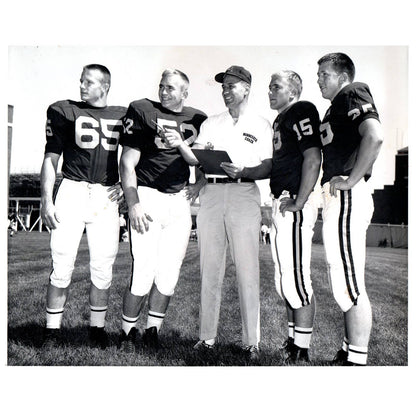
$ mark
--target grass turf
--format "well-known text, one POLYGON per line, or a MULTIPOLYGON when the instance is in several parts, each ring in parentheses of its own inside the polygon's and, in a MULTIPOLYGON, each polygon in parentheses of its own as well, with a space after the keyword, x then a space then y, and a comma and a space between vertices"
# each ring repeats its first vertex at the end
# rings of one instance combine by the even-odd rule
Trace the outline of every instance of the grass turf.
MULTIPOLYGON (((129 278, 131 268, 129 247, 127 243, 121 243, 115 267, 106 327, 111 344, 106 350, 92 349, 87 346, 87 334, 89 314, 88 295, 89 286, 88 249, 85 235, 82 239, 72 280, 68 302, 64 313, 62 334, 63 342, 61 346, 47 350, 41 348, 42 333, 45 322, 45 299, 48 276, 51 269, 48 234, 35 232, 29 233, 22 232, 9 239, 8 254, 8 366, 243 366, 250 365, 240 347, 241 324, 234 268, 228 255, 222 297, 222 301, 218 339, 218 347, 215 351, 203 354, 198 353, 191 348, 198 339, 198 315, 200 294, 199 259, 197 243, 190 241, 178 284, 170 304, 160 336, 162 348, 156 353, 144 349, 138 341, 138 354, 130 355, 122 353, 118 348, 121 320, 122 297, 129 278)), ((406 366, 408 362, 408 280, 407 249, 367 248, 366 278, 368 292, 373 308, 373 328, 369 348, 369 366, 406 366)), ((343 336, 343 323, 342 314, 331 295, 327 279, 323 246, 313 244, 312 259, 312 272, 317 308, 314 330, 310 352, 311 366, 325 366, 340 347, 343 336)), ((283 302, 275 291, 270 246, 263 244, 260 248, 261 287, 261 356, 257 366, 283 366, 278 349, 287 337, 286 314, 283 302)), ((144 327, 147 309, 143 309, 139 322, 140 328, 144 327)))

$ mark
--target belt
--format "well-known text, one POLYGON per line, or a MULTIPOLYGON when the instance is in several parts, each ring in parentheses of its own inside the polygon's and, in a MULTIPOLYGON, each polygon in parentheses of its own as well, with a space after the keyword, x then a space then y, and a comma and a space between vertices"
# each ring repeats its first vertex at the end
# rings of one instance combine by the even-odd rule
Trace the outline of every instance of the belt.
POLYGON ((245 178, 241 178, 235 179, 227 177, 228 178, 215 178, 209 177, 211 178, 207 178, 208 183, 232 183, 236 183, 249 182, 253 183, 254 181, 253 179, 245 178))

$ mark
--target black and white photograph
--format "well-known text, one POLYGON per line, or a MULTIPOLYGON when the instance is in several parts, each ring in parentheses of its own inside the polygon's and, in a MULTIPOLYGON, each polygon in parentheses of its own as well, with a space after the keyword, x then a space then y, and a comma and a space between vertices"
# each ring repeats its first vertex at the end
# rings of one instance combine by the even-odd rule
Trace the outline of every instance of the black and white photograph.
MULTIPOLYGON (((413 239, 409 141, 411 131, 413 47, 404 29, 389 41, 385 33, 357 39, 351 35, 368 14, 349 11, 351 36, 330 36, 325 29, 299 36, 299 24, 288 22, 294 6, 285 5, 286 23, 277 7, 262 5, 264 12, 252 12, 259 33, 249 35, 250 8, 238 3, 205 13, 201 4, 201 32, 184 10, 162 4, 143 8, 123 0, 124 11, 113 14, 138 28, 111 23, 112 8, 96 11, 96 2, 65 17, 41 16, 38 23, 51 22, 41 30, 27 17, 25 30, 34 26, 33 37, 10 26, 3 46, 4 112, 7 104, 7 143, 3 152, 4 225, 2 320, 2 382, 10 383, 7 409, 20 399, 6 414, 41 414, 58 407, 61 414, 97 412, 104 415, 128 412, 234 413, 247 414, 282 411, 300 415, 299 400, 327 402, 309 414, 350 414, 347 396, 355 396, 360 408, 383 415, 407 409, 414 357, 412 259, 408 254, 413 239), (261 15, 269 23, 282 24, 280 37, 262 26, 261 15), (189 22, 189 31, 174 31, 182 22, 189 22), (16 389, 27 391, 28 400, 18 395, 16 389), (206 163, 215 160, 216 170, 209 170, 206 163)), ((346 21, 341 15, 320 17, 315 10, 314 19, 327 24, 329 34, 346 21)), ((8 10, 16 21, 16 6, 8 10)))

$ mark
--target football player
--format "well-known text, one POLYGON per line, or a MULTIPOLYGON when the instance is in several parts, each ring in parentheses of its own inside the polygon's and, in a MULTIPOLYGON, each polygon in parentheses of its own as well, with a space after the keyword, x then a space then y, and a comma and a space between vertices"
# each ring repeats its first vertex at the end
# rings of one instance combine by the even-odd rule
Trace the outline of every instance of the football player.
POLYGON ((105 348, 108 341, 104 328, 112 275, 112 269, 118 250, 119 219, 118 202, 121 192, 119 181, 117 156, 119 137, 122 130, 122 118, 127 110, 122 106, 107 106, 107 98, 110 87, 111 77, 109 70, 104 66, 96 64, 84 66, 81 76, 80 85, 81 102, 69 100, 59 101, 49 106, 47 114, 45 155, 41 171, 41 215, 43 223, 52 231, 50 243, 52 258, 52 267, 47 292, 45 345, 50 346, 56 344, 58 337, 80 240, 85 228, 87 236, 90 255, 90 267, 91 283, 89 296, 90 310, 90 320, 89 337, 90 345, 105 348), (63 179, 54 199, 53 192, 58 164, 61 154, 63 158, 62 171, 63 179))
POLYGON ((299 101, 302 90, 302 81, 299 75, 293 71, 283 70, 272 75, 269 87, 269 99, 271 108, 278 111, 278 115, 273 124, 274 135, 272 167, 270 185, 273 196, 272 218, 273 222, 273 238, 271 244, 275 266, 275 279, 277 291, 285 299, 288 321, 288 337, 282 349, 286 363, 293 364, 310 361, 308 352, 312 334, 315 312, 315 300, 311 283, 310 268, 312 238, 318 210, 318 202, 313 191, 319 175, 321 159, 319 128, 320 123, 319 114, 315 106, 307 101, 299 101))
POLYGON ((124 295, 123 304, 121 349, 132 354, 135 350, 137 327, 140 312, 149 293, 149 308, 146 328, 143 335, 143 343, 151 348, 159 348, 158 335, 178 279, 182 262, 186 252, 191 230, 190 195, 191 191, 188 187, 190 172, 189 166, 178 149, 170 146, 168 141, 174 138, 191 146, 196 139, 200 126, 207 116, 200 111, 184 105, 188 93, 189 79, 182 71, 168 69, 163 72, 159 87, 159 102, 144 99, 132 102, 129 107, 124 122, 124 132, 121 139, 123 150, 120 163, 121 178, 129 213, 132 260, 132 274, 124 295))
POLYGON ((344 314, 345 335, 342 347, 335 356, 333 363, 345 365, 366 365, 367 361, 369 339, 372 325, 372 311, 370 302, 366 292, 364 276, 365 268, 366 233, 373 211, 372 195, 367 182, 371 175, 373 165, 381 148, 383 137, 378 113, 368 85, 360 82, 354 82, 355 66, 351 59, 343 53, 330 53, 318 60, 318 84, 323 97, 332 102, 323 119, 320 127, 323 149, 323 176, 321 181, 323 194, 323 236, 332 290, 334 297, 344 314))

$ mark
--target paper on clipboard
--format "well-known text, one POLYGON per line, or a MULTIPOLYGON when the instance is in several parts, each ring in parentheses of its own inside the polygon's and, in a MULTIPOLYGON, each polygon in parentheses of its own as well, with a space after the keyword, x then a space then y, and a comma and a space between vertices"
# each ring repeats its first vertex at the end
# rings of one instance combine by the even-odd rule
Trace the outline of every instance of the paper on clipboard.
POLYGON ((227 177, 226 172, 219 166, 223 162, 232 162, 227 152, 220 150, 196 149, 192 149, 192 151, 200 163, 205 173, 209 175, 216 175, 220 176, 227 177))

